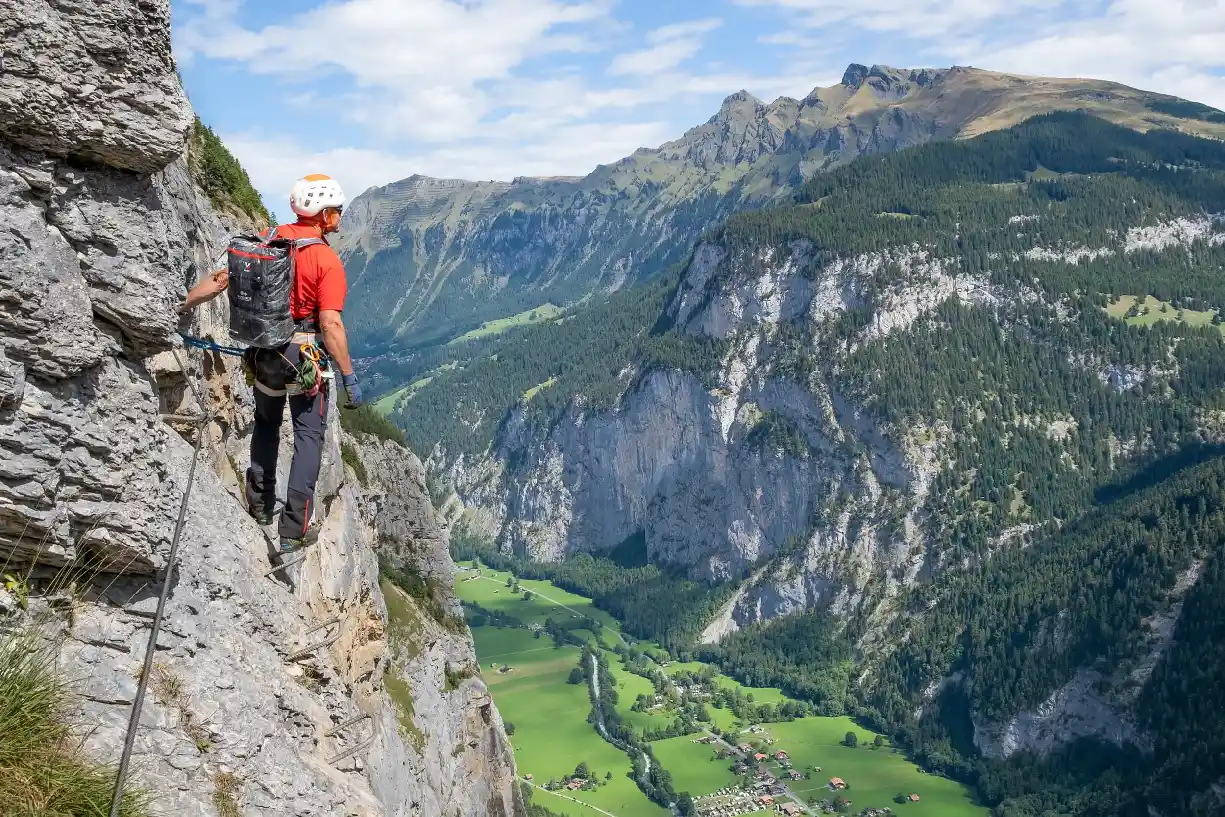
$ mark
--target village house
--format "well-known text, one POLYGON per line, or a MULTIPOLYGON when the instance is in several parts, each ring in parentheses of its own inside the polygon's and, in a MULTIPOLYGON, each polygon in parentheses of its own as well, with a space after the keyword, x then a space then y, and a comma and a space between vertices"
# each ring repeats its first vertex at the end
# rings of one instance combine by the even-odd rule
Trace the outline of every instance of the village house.
POLYGON ((754 754, 754 760, 760 762, 765 760, 769 757, 764 753, 758 752, 754 754))
POLYGON ((829 787, 833 790, 842 790, 846 788, 846 784, 840 777, 832 777, 829 782, 829 787))
POLYGON ((788 774, 789 779, 794 780, 803 780, 803 774, 797 771, 792 770, 788 774))
POLYGON ((777 750, 775 753, 775 758, 780 761, 788 760, 789 756, 787 752, 782 750, 777 750))
POLYGON ((741 752, 747 753, 752 752, 753 747, 747 743, 741 743, 738 747, 741 752))
POLYGON ((759 796, 758 801, 760 805, 768 807, 774 805, 774 798, 768 795, 764 795, 760 797, 759 796))
POLYGON ((920 798, 919 794, 915 793, 911 793, 908 799, 912 802, 919 802, 920 798))
POLYGON ((529 773, 524 776, 525 781, 531 781, 534 779, 533 774, 529 773))
POLYGON ((573 791, 581 789, 583 785, 583 781, 577 778, 572 778, 567 785, 567 788, 573 791))
POLYGON ((803 812, 803 809, 795 803, 788 802, 779 805, 775 808, 778 812, 789 817, 795 817, 803 812))

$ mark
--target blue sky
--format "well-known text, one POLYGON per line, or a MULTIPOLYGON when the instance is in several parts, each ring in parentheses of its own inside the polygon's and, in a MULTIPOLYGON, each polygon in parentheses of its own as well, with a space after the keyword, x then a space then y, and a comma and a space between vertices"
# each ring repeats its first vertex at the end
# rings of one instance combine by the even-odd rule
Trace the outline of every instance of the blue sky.
POLYGON ((416 173, 453 178, 508 179, 521 175, 580 175, 642 147, 657 145, 710 118, 724 96, 743 88, 768 101, 781 95, 804 96, 816 86, 834 84, 850 62, 911 67, 940 67, 957 64, 1025 74, 1099 77, 1225 107, 1225 0, 665 0, 173 0, 175 53, 192 103, 244 164, 271 208, 280 211, 292 180, 312 171, 339 178, 349 195, 416 173))

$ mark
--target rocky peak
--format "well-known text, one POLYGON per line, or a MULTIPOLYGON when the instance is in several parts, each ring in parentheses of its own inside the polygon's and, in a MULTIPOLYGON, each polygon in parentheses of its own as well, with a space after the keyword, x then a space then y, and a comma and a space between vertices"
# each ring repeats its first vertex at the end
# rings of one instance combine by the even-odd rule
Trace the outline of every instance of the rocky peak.
POLYGON ((845 71, 841 80, 841 84, 853 88, 858 88, 866 77, 869 75, 870 69, 862 64, 850 63, 845 71))
POLYGON ((721 115, 730 115, 747 110, 751 111, 762 107, 762 102, 746 90, 742 89, 727 96, 722 102, 719 113, 713 118, 717 118, 721 115))

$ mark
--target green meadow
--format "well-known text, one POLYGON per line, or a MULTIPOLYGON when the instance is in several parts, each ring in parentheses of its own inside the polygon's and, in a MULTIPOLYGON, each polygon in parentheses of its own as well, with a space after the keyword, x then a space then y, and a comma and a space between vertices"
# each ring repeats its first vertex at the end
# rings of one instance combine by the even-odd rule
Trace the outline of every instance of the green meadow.
POLYGON ((547 303, 542 306, 504 318, 489 321, 449 342, 452 344, 503 333, 512 328, 534 324, 552 319, 562 314, 563 310, 554 304, 547 303))
MULTIPOLYGON (((1107 313, 1113 317, 1121 319, 1132 325, 1147 326, 1162 321, 1168 321, 1184 323, 1190 326, 1204 326, 1211 323, 1216 313, 1212 311, 1201 311, 1186 309, 1178 309, 1171 304, 1149 296, 1140 297, 1129 295, 1124 295, 1111 299, 1106 309, 1107 313), (1138 314, 1128 315, 1134 308, 1138 314)), ((1219 326, 1221 330, 1225 334, 1225 322, 1219 326)))
MULTIPOLYGON (((485 626, 472 628, 481 672, 505 721, 515 726, 512 742, 520 775, 532 774, 534 784, 543 785, 551 778, 564 779, 581 760, 603 780, 608 771, 613 777, 594 792, 560 792, 619 817, 667 817, 667 811, 646 799, 630 777, 630 758, 603 740, 587 720, 591 708, 586 684, 566 683, 581 654, 577 646, 558 646, 543 632, 538 638, 530 629, 485 626)), ((730 711, 707 705, 713 724, 722 729, 731 743, 775 741, 766 748, 787 750, 797 771, 811 773, 811 779, 792 782, 792 790, 806 801, 834 796, 827 786, 830 776, 842 777, 851 787, 844 793, 853 803, 852 814, 867 806, 891 807, 896 813, 916 817, 985 817, 987 810, 974 804, 965 789, 953 781, 925 774, 887 746, 872 748, 874 736, 847 718, 807 717, 787 723, 763 724, 764 732, 752 733, 730 711), (920 795, 919 803, 896 804, 892 798, 899 793, 920 795), (859 736, 858 749, 841 745, 848 730, 859 736)), ((603 625, 600 636, 605 644, 627 643, 616 621, 584 597, 563 590, 547 581, 519 580, 520 594, 505 586, 510 574, 482 567, 478 573, 462 569, 456 576, 456 591, 461 599, 510 616, 526 625, 543 624, 547 618, 590 617, 603 625), (521 591, 529 590, 533 597, 524 601, 521 591)), ((701 796, 738 782, 729 768, 732 761, 715 759, 716 746, 693 743, 698 734, 655 741, 650 746, 659 763, 671 774, 675 790, 701 796)), ((609 665, 616 683, 618 714, 640 732, 669 726, 675 716, 667 712, 642 713, 630 711, 638 694, 654 696, 653 683, 624 669, 618 656, 608 651, 609 665)), ((534 794, 534 801, 568 817, 592 817, 600 812, 542 791, 534 794)), ((747 687, 722 674, 715 674, 716 684, 751 695, 757 703, 777 703, 786 699, 779 689, 747 687)), ((698 661, 666 664, 665 673, 699 672, 707 667, 698 661)), ((664 652, 652 642, 634 642, 662 659, 664 652)), ((575 632, 594 643, 595 635, 583 629, 575 632)))

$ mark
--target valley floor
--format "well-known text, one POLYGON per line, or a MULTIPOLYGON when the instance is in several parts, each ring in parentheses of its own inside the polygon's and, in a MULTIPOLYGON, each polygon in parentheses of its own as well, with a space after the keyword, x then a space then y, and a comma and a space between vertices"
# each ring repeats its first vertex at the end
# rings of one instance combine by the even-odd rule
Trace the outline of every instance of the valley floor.
MULTIPOLYGON (((653 700, 656 690, 650 680, 628 670, 613 648, 632 645, 652 656, 669 676, 712 669, 699 662, 669 662, 659 646, 623 635, 617 622, 589 600, 544 581, 519 579, 506 572, 464 564, 455 578, 459 598, 490 613, 484 621, 469 615, 482 674, 505 721, 514 726, 512 740, 520 777, 532 776, 535 803, 567 817, 592 817, 601 813, 622 817, 663 817, 668 811, 647 799, 634 782, 629 756, 602 739, 588 720, 591 705, 586 682, 569 683, 572 670, 580 666, 581 648, 568 644, 559 646, 542 629, 548 620, 566 627, 605 654, 617 688, 616 714, 640 734, 669 728, 677 714, 668 704, 644 712, 631 709, 640 695, 653 700), (549 792, 538 789, 553 780, 569 781, 579 763, 585 763, 600 784, 592 790, 549 792), (585 618, 599 623, 599 633, 580 626, 585 618)), ((873 746, 876 737, 847 718, 805 717, 782 723, 753 724, 737 719, 730 709, 708 706, 706 726, 717 727, 731 744, 751 743, 772 756, 764 764, 811 814, 822 814, 821 801, 831 802, 840 794, 852 804, 840 813, 857 814, 870 807, 915 817, 979 817, 988 811, 974 804, 967 790, 953 781, 926 774, 887 745, 873 746), (784 768, 772 755, 781 748, 790 755, 791 768, 784 768), (848 788, 835 793, 828 785, 834 776, 846 781, 848 788), (919 794, 919 802, 895 803, 895 795, 919 794), (859 737, 855 749, 841 744, 848 731, 859 737), (802 775, 800 780, 786 780, 792 769, 802 775)), ((670 773, 676 791, 693 795, 699 814, 770 814, 775 808, 758 806, 759 789, 738 798, 712 797, 718 791, 744 785, 745 779, 734 773, 726 744, 696 742, 712 735, 706 730, 650 742, 657 762, 670 773), (715 811, 734 802, 757 811, 715 811)), ((715 674, 716 685, 751 696, 754 703, 779 703, 787 699, 779 689, 745 687, 725 675, 715 674)), ((774 806, 792 801, 787 795, 779 795, 774 806)))

